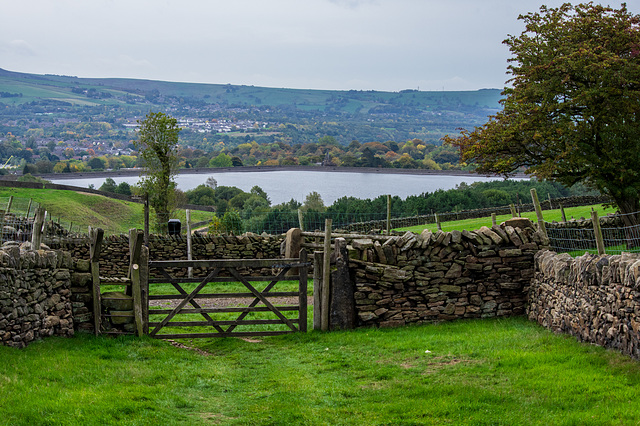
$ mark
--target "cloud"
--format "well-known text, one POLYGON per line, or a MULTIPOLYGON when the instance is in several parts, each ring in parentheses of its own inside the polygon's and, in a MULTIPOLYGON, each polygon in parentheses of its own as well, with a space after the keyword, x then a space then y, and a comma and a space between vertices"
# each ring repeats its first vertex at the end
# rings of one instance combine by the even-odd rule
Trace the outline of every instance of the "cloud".
POLYGON ((7 43, 3 43, 2 50, 16 55, 23 56, 36 56, 35 51, 29 43, 24 40, 13 40, 7 43))

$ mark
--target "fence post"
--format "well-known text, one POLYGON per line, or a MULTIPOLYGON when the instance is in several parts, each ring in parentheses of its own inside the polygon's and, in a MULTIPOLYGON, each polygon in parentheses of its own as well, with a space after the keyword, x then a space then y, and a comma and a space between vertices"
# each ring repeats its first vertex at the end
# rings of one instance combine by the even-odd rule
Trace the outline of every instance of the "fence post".
MULTIPOLYGON (((187 236, 186 234, 187 242, 187 260, 192 261, 192 252, 191 229, 191 225, 190 220, 191 222, 190 210, 186 209, 186 230, 187 236)), ((189 266, 188 269, 188 278, 193 278, 193 267, 189 266)))
POLYGON ((304 214, 301 209, 299 209, 297 210, 299 225, 299 227, 301 231, 304 231, 304 214))
POLYGON ((44 208, 40 207, 36 209, 36 213, 32 231, 32 250, 39 250, 42 238, 42 229, 44 222, 46 214, 44 208))
POLYGON ((560 207, 562 219, 563 222, 567 222, 565 211, 563 206, 560 202, 560 207))
POLYGON ((144 243, 148 248, 149 240, 149 200, 148 193, 145 193, 144 196, 144 243))
POLYGON ((435 219, 437 225, 437 229, 441 231, 442 230, 439 215, 436 213, 434 213, 435 219))
POLYGON ((386 229, 386 234, 390 236, 391 224, 391 195, 387 193, 387 200, 386 229))
POLYGON ((99 270, 99 259, 104 232, 102 228, 95 228, 89 227, 90 247, 90 267, 92 278, 93 308, 94 322, 94 332, 97 337, 101 330, 101 296, 99 270))
POLYGON ((591 215, 592 222, 596 241, 597 250, 599 255, 603 255, 606 254, 603 237, 600 225, 598 213, 594 210, 592 210, 591 215))
POLYGON ((12 205, 14 197, 15 196, 10 196, 9 199, 6 210, 6 213, 10 213, 10 212, 12 205))
POLYGON ((313 307, 313 330, 322 330, 322 323, 321 319, 322 315, 322 311, 321 307, 322 305, 323 263, 323 253, 319 251, 314 251, 313 262, 314 260, 314 267, 313 288, 314 286, 313 298, 314 302, 313 307))
POLYGON ((28 204, 28 208, 26 213, 25 218, 28 218, 30 214, 30 212, 33 200, 31 197, 28 204))
POLYGON ((517 217, 517 214, 516 209, 514 204, 510 204, 509 206, 510 208, 512 217, 517 217))
POLYGON ((330 267, 331 247, 332 219, 325 219, 325 226, 324 254, 323 265, 322 297, 321 314, 321 327, 322 331, 329 331, 330 297, 330 267))
POLYGON ((534 205, 537 218, 538 226, 539 230, 542 232, 545 237, 548 237, 545 225, 542 211, 538 197, 537 192, 535 188, 531 188, 530 192, 531 194, 534 205))
POLYGON ((491 214, 492 226, 496 226, 497 224, 497 220, 496 213, 493 213, 491 214))

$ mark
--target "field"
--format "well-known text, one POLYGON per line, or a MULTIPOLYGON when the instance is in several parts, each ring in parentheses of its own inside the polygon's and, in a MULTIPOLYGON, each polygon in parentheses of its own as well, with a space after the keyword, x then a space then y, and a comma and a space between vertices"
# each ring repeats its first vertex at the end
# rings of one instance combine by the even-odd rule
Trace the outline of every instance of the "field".
POLYGON ((0 347, 0 424, 22 425, 161 424, 324 424, 367 425, 400 424, 512 425, 637 424, 640 413, 640 363, 596 346, 578 343, 571 337, 556 335, 522 318, 460 322, 387 329, 361 329, 349 332, 313 332, 260 339, 207 339, 175 343, 145 338, 112 338, 78 335, 72 339, 50 338, 34 343, 22 350, 0 347))
MULTIPOLYGON (((478 229, 483 226, 492 227, 491 216, 482 218, 453 221, 443 221, 447 219, 441 219, 441 227, 443 231, 462 230, 468 230, 470 231, 478 229)), ((591 217, 591 210, 594 209, 600 217, 615 211, 611 208, 607 209, 601 205, 594 205, 592 206, 585 206, 565 208, 565 215, 569 221, 572 217, 578 219, 591 217)), ((543 217, 546 222, 562 222, 562 217, 560 209, 544 210, 543 217)), ((420 225, 410 227, 398 228, 397 231, 409 231, 419 233, 426 228, 433 232, 437 232, 437 225, 433 222, 432 224, 420 225)), ((520 215, 530 219, 537 224, 536 212, 525 212, 520 215)), ((498 224, 511 218, 511 215, 498 215, 496 219, 498 224)))
MULTIPOLYGON (((13 212, 21 208, 26 212, 28 199, 32 199, 44 207, 48 211, 48 215, 61 222, 68 229, 73 225, 73 231, 86 233, 89 226, 104 228, 106 234, 116 234, 127 233, 130 228, 144 229, 144 217, 142 204, 133 202, 119 200, 93 194, 70 191, 0 187, 0 205, 5 206, 10 196, 15 196, 13 212)), ((212 213, 197 211, 191 211, 191 222, 198 222, 212 219, 212 213)), ((176 216, 184 224, 186 220, 185 211, 181 209, 176 216)))

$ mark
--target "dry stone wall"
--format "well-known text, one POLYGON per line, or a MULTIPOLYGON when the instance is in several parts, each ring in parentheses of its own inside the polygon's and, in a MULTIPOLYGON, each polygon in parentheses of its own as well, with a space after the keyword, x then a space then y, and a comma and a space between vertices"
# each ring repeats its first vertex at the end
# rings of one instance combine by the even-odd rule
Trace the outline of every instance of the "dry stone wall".
POLYGON ((529 219, 514 219, 492 228, 484 227, 476 231, 431 232, 426 231, 419 235, 408 232, 401 237, 392 237, 383 242, 366 239, 355 240, 351 242, 350 261, 351 274, 356 286, 355 301, 359 325, 389 327, 408 324, 467 318, 479 318, 518 315, 524 315, 528 287, 534 272, 533 262, 535 253, 547 244, 542 234, 538 233, 529 219))
POLYGON ((579 340, 618 350, 636 358, 640 358, 640 254, 605 255, 599 256, 588 254, 573 259, 567 253, 561 254, 546 250, 538 253, 535 258, 536 272, 531 284, 527 312, 528 318, 554 331, 566 333, 576 336, 579 340))
MULTIPOLYGON (((284 240, 284 236, 278 236, 247 234, 239 236, 203 236, 195 234, 192 239, 192 258, 196 260, 217 259, 268 259, 281 257, 281 247, 284 240)), ((122 277, 127 275, 129 264, 129 237, 124 235, 106 237, 102 244, 100 259, 100 276, 122 277)), ((186 236, 151 236, 149 243, 149 259, 153 261, 170 260, 187 260, 187 243, 186 236)), ((89 260, 89 239, 78 239, 71 242, 65 242, 60 245, 51 245, 56 248, 63 248, 70 251, 74 259, 89 260)), ((194 276, 198 277, 207 274, 198 268, 194 268, 194 276)), ((185 275, 187 271, 177 271, 178 276, 185 275)))
POLYGON ((63 336, 70 336, 74 334, 73 304, 71 289, 72 276, 71 271, 73 262, 69 254, 59 251, 22 251, 17 247, 4 247, 0 252, 0 342, 5 345, 22 348, 35 339, 52 335, 63 336))

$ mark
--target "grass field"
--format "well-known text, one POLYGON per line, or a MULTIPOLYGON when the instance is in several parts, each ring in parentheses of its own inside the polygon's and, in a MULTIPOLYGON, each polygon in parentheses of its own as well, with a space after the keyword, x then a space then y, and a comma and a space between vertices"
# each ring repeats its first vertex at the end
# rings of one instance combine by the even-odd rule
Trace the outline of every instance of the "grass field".
MULTIPOLYGON (((43 206, 54 220, 60 219, 67 229, 72 223, 74 231, 87 232, 88 226, 104 228, 106 234, 113 234, 128 233, 129 229, 134 228, 143 229, 144 223, 143 204, 109 198, 100 195, 70 191, 43 189, 14 188, 0 187, 0 205, 5 206, 10 196, 16 197, 13 210, 21 205, 26 212, 26 203, 31 199, 43 206)), ((197 211, 191 211, 191 222, 198 222, 211 219, 213 213, 197 211)), ((175 217, 185 223, 185 210, 180 210, 175 217)))
POLYGON ((522 318, 457 322, 390 329, 361 329, 349 332, 313 332, 260 339, 206 339, 181 342, 189 348, 173 346, 168 342, 146 338, 111 338, 79 335, 71 339, 50 338, 34 343, 22 350, 0 346, 0 424, 23 425, 78 425, 111 424, 137 425, 176 424, 271 424, 417 425, 428 424, 482 425, 633 425, 640 419, 640 363, 603 348, 579 343, 571 337, 556 335, 522 318))
MULTIPOLYGON (((480 228, 483 226, 491 227, 492 225, 490 216, 482 218, 470 219, 454 221, 447 221, 441 222, 441 227, 443 231, 464 230, 472 231, 480 228)), ((590 218, 592 208, 598 212, 599 216, 603 216, 614 211, 612 208, 606 209, 601 205, 593 205, 591 206, 585 206, 565 208, 565 214, 568 220, 572 217, 576 219, 585 218, 590 218)), ((397 231, 409 231, 419 233, 425 229, 429 229, 433 232, 437 231, 437 225, 434 223, 430 224, 420 225, 410 227, 398 228, 397 231)), ((553 210, 544 210, 543 213, 544 220, 548 222, 557 221, 562 221, 561 209, 555 209, 553 210)), ((525 212, 520 215, 530 219, 537 224, 536 212, 525 212)), ((498 224, 511 218, 511 215, 498 215, 496 219, 498 224)))

